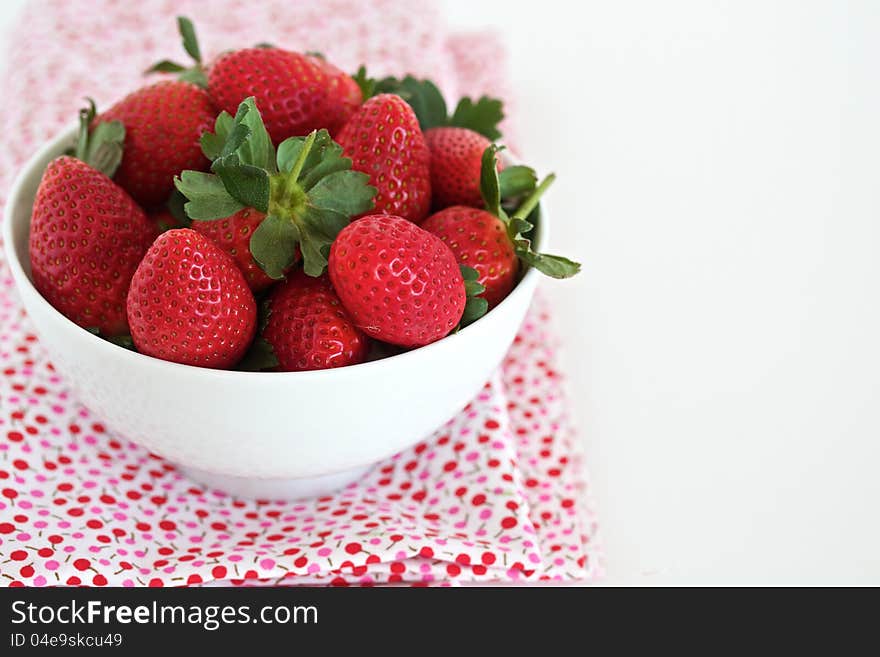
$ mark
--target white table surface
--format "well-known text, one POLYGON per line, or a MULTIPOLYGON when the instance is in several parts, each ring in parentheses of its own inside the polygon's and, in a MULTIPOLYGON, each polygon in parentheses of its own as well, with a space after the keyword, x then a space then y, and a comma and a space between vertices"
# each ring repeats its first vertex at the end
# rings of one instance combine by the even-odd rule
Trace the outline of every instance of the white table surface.
MULTIPOLYGON (((510 42, 524 152, 537 167, 560 174, 550 199, 555 246, 585 262, 584 273, 576 280, 548 285, 567 344, 571 390, 585 438, 611 584, 880 583, 880 223, 880 4, 874 2, 638 1, 574 3, 564 0, 535 3, 447 0, 450 21, 457 26, 500 28, 510 42)), ((6 0, 0 13, 0 28, 22 2, 6 0)))

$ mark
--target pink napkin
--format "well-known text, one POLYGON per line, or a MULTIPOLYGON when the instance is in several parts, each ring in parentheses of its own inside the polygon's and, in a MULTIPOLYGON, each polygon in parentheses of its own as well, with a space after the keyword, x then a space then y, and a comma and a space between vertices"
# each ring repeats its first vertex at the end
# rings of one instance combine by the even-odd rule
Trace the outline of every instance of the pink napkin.
MULTIPOLYGON (((191 483, 171 464, 116 435, 76 401, 52 367, 18 301, 4 259, 0 256, 0 561, 0 582, 9 585, 175 586, 207 583, 302 584, 441 583, 463 581, 587 581, 599 575, 594 519, 588 504, 577 442, 572 432, 547 309, 537 301, 504 363, 469 407, 425 441, 375 467, 360 481, 335 495, 298 503, 240 501, 191 483)), ((0 203, 20 165, 42 141, 70 122, 85 95, 96 97, 101 107, 144 82, 138 73, 160 57, 181 56, 174 18, 179 12, 195 18, 203 48, 207 53, 264 41, 304 50, 319 50, 350 71, 366 60, 377 74, 410 72, 435 79, 449 95, 490 93, 509 97, 497 66, 477 65, 485 57, 503 58, 503 51, 492 35, 451 35, 431 5, 389 1, 214 2, 203 16, 204 2, 146 0, 136 2, 54 0, 30 6, 10 41, 10 66, 5 78, 7 96, 17 98, 3 118, 10 148, 0 153, 0 203)))

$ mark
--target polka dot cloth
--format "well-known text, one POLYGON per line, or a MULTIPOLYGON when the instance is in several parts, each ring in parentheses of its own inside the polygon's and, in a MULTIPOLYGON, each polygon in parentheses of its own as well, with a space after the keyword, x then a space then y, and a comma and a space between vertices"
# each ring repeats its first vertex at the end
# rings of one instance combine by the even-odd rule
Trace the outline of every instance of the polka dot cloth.
MULTIPOLYGON (((165 461, 113 433, 75 399, 53 369, 18 301, 4 258, 0 257, 0 584, 10 586, 81 585, 137 586, 314 584, 365 585, 395 583, 442 584, 470 581, 588 581, 599 575, 594 523, 555 359, 557 345, 541 300, 532 310, 503 365, 468 408, 424 442, 376 466, 363 479, 335 495, 297 503, 240 501, 196 486, 165 461)), ((12 41, 11 65, 4 79, 7 94, 18 98, 3 115, 12 148, 0 151, 0 194, 5 195, 15 171, 41 142, 71 120, 83 94, 107 102, 142 83, 137 73, 158 58, 179 53, 173 18, 177 12, 196 16, 204 51, 213 51, 267 40, 305 50, 320 49, 349 70, 362 61, 375 62, 375 72, 431 73, 452 96, 460 92, 506 94, 503 80, 488 78, 504 67, 479 67, 468 54, 467 36, 447 36, 431 4, 382 1, 221 2, 210 12, 197 12, 193 1, 53 0, 28 9, 12 41), (368 26, 380 14, 386 29, 403 35, 393 46, 368 26)), ((479 35, 480 48, 487 48, 487 35, 479 35)))

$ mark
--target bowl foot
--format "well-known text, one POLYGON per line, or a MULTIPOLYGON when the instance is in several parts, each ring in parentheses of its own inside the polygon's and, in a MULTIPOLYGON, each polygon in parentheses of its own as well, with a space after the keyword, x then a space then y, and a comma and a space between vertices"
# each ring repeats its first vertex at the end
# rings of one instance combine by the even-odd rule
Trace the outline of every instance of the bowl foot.
POLYGON ((280 501, 290 501, 330 494, 361 478, 372 466, 366 466, 322 476, 295 478, 255 478, 216 474, 197 469, 179 466, 180 471, 194 481, 209 488, 219 490, 238 498, 280 501))

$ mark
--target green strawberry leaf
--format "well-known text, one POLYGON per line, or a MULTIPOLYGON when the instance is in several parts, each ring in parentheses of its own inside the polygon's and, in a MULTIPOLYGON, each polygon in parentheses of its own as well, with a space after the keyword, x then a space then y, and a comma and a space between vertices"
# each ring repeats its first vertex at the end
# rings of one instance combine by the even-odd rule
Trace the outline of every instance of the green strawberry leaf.
POLYGON ((234 118, 224 111, 220 113, 215 121, 214 133, 204 132, 200 140, 203 153, 210 161, 236 154, 240 163, 265 169, 270 174, 275 172, 275 151, 253 97, 249 97, 240 104, 234 118))
POLYGON ((537 181, 536 172, 531 167, 520 165, 506 167, 499 172, 500 194, 502 200, 510 199, 534 191, 537 181))
POLYGON ((535 225, 526 219, 536 211, 541 197, 555 180, 555 175, 550 173, 525 200, 507 221, 508 235, 513 243, 515 252, 519 259, 526 264, 553 278, 568 278, 577 274, 581 268, 581 264, 564 257, 539 253, 532 250, 531 241, 522 236, 531 232, 535 225))
POLYGON ((486 299, 479 297, 467 298, 464 310, 459 324, 459 328, 463 328, 473 323, 485 315, 488 311, 488 303, 486 299))
POLYGON ((238 364, 236 368, 241 371, 250 371, 255 372, 268 370, 276 368, 279 364, 277 357, 274 352, 272 345, 261 336, 258 336, 254 341, 248 351, 243 358, 238 364))
POLYGON ((469 129, 481 134, 491 141, 500 139, 502 135, 497 126, 504 117, 501 100, 482 96, 475 104, 469 96, 461 99, 447 125, 469 129))
POLYGON ((270 185, 269 184, 269 176, 265 170, 255 166, 239 163, 237 155, 233 154, 216 160, 212 166, 212 170, 221 180, 230 196, 245 206, 252 207, 264 213, 268 211, 270 185))
POLYGON ((215 120, 214 133, 207 131, 203 133, 200 139, 201 148, 206 158, 212 161, 218 158, 221 154, 232 130, 233 126, 233 117, 225 111, 219 114, 215 120))
POLYGON ((372 200, 376 193, 376 188, 369 186, 369 176, 365 173, 349 170, 334 172, 319 179, 311 188, 308 195, 310 205, 323 210, 331 210, 348 217, 360 214, 369 211, 373 206, 372 200))
POLYGON ((476 269, 464 265, 460 265, 460 270, 465 283, 466 296, 471 297, 477 296, 485 292, 485 287, 478 282, 479 274, 476 269))
POLYGON ((185 50, 195 62, 200 63, 202 62, 200 50, 193 23, 189 18, 182 16, 177 16, 178 28, 182 38, 183 46, 185 50))
POLYGON ((175 187, 166 203, 166 208, 179 224, 185 226, 189 226, 192 222, 187 215, 184 207, 188 199, 175 187))
POLYGON ((488 211, 494 215, 505 220, 504 212, 501 206, 501 201, 502 197, 500 180, 497 168, 497 153, 504 149, 503 147, 493 144, 486 148, 482 156, 481 169, 480 189, 482 197, 488 211))
POLYGON ((157 73, 177 73, 178 79, 195 84, 203 88, 207 88, 208 82, 202 60, 201 53, 194 26, 191 20, 183 16, 177 16, 178 30, 181 36, 183 48, 194 62, 192 66, 186 66, 167 59, 162 60, 149 67, 145 72, 146 74, 157 73))
POLYGON ((199 68, 191 68, 182 72, 178 75, 178 79, 185 82, 189 82, 206 90, 208 86, 208 80, 204 71, 199 68))
POLYGON ((187 67, 167 59, 165 60, 161 60, 153 65, 144 72, 149 73, 153 73, 157 72, 162 73, 179 73, 187 70, 187 67))
POLYGON ((299 231, 292 221, 274 214, 269 214, 260 224, 251 236, 250 243, 250 250, 255 260, 264 272, 271 278, 278 280, 283 278, 285 271, 294 263, 297 244, 301 241, 299 231))
POLYGON ((321 275, 326 267, 328 260, 329 249, 336 236, 349 222, 349 215, 327 208, 321 208, 308 204, 301 216, 294 219, 298 226, 301 237, 300 242, 300 247, 303 259, 303 267, 306 274, 316 277, 321 275))
POLYGON ((188 218, 195 220, 212 220, 226 218, 247 207, 231 196, 220 177, 213 174, 195 171, 187 170, 174 179, 175 186, 188 200, 184 207, 188 218))
POLYGON ((119 121, 102 122, 91 128, 96 116, 96 110, 95 103, 91 98, 87 98, 88 106, 80 110, 80 125, 78 139, 73 155, 109 177, 113 177, 122 159, 125 139, 125 126, 119 121))
POLYGON ((485 287, 478 282, 479 274, 475 269, 464 265, 460 265, 460 269, 464 282, 467 299, 462 317, 460 320, 457 330, 467 326, 486 314, 488 310, 488 301, 478 296, 485 292, 485 287))
POLYGON ((352 77, 361 90, 362 96, 362 100, 367 100, 375 95, 376 80, 367 76, 366 70, 366 66, 361 66, 358 70, 352 77))
POLYGON ((563 279, 571 277, 580 272, 581 264, 564 257, 532 252, 529 240, 519 240, 516 245, 515 250, 518 257, 525 263, 535 268, 542 273, 555 279, 563 279))

